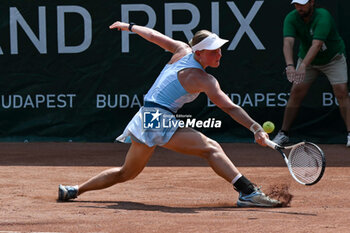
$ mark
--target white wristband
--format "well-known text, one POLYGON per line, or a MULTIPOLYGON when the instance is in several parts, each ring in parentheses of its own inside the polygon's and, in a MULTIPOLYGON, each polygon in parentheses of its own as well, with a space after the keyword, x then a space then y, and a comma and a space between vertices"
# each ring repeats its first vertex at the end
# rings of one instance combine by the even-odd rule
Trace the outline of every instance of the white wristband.
POLYGON ((254 123, 250 126, 250 131, 253 132, 254 136, 257 132, 261 131, 264 131, 262 127, 257 123, 256 122, 254 123))

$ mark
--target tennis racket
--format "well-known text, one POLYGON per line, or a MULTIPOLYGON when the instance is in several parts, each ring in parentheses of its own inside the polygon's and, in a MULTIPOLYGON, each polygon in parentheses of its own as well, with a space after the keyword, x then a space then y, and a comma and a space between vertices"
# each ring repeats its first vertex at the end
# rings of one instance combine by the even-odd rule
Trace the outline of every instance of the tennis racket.
POLYGON ((270 140, 266 139, 265 142, 269 147, 280 152, 288 168, 290 173, 295 180, 301 184, 306 185, 313 185, 317 183, 322 177, 325 171, 326 163, 324 152, 316 145, 310 142, 301 142, 294 145, 289 146, 285 147, 281 146, 270 140), (290 150, 288 157, 288 159, 286 155, 283 150, 290 150))

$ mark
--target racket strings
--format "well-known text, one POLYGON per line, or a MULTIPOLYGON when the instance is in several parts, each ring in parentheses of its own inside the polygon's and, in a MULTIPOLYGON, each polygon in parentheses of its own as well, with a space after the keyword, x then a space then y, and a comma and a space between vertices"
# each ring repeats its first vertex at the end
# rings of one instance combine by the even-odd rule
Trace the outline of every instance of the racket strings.
POLYGON ((295 177, 304 183, 311 183, 317 180, 322 172, 323 158, 322 154, 318 148, 311 144, 304 144, 295 148, 291 152, 288 159, 290 167, 295 177))

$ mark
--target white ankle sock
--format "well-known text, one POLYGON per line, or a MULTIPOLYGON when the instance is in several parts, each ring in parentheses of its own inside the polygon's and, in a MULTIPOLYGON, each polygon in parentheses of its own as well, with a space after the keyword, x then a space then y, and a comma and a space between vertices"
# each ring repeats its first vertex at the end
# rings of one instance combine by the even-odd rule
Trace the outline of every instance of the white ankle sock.
POLYGON ((243 174, 239 173, 238 174, 231 182, 232 185, 234 185, 234 184, 238 179, 242 177, 242 175, 243 174))

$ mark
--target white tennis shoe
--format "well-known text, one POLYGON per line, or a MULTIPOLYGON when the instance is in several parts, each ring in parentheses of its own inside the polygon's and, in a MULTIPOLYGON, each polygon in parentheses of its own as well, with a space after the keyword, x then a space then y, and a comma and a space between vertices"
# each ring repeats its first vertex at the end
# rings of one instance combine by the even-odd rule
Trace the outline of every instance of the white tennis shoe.
POLYGON ((350 147, 350 134, 348 134, 347 138, 347 142, 346 146, 349 147, 350 147))
POLYGON ((248 195, 241 192, 239 193, 239 197, 237 202, 237 206, 240 207, 279 207, 283 204, 280 201, 273 199, 264 194, 260 189, 260 188, 255 187, 255 191, 248 195))
POLYGON ((58 192, 58 200, 61 201, 68 201, 68 200, 77 198, 78 190, 78 186, 67 186, 59 185, 58 192))
POLYGON ((279 131, 277 135, 276 135, 272 141, 279 145, 282 145, 288 142, 289 142, 289 137, 282 132, 283 131, 279 131))

